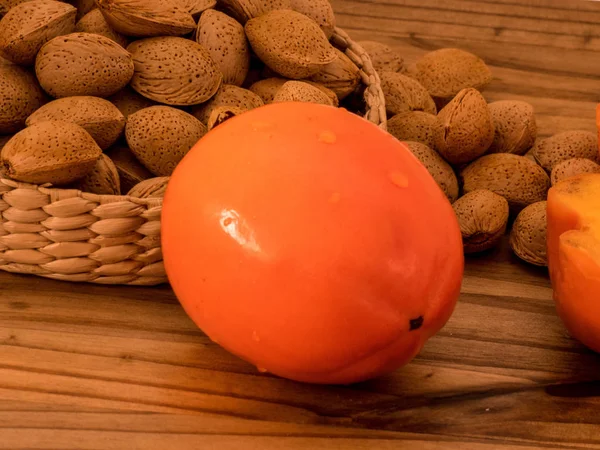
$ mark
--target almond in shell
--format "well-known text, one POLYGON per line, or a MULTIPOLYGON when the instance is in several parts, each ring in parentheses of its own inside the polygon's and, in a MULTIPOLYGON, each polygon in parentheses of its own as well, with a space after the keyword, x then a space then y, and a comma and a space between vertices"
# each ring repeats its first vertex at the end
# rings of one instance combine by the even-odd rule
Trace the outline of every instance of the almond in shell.
POLYGON ((403 72, 404 68, 404 59, 399 53, 390 47, 380 42, 369 40, 358 42, 368 54, 376 71, 381 72, 403 72))
POLYGON ((554 166, 554 168, 551 173, 551 184, 553 186, 565 179, 584 173, 600 173, 600 164, 585 158, 574 158, 562 162, 554 166))
POLYGON ((210 9, 201 14, 196 35, 196 41, 206 49, 223 74, 223 83, 241 86, 247 77, 250 66, 250 50, 243 26, 237 21, 223 13, 215 10, 210 9))
POLYGON ((387 123, 387 131, 399 140, 404 141, 412 141, 419 142, 431 148, 435 148, 434 134, 434 130, 436 123, 436 116, 420 111, 407 111, 393 116, 387 123))
POLYGON ((29 71, 17 65, 0 65, 0 134, 9 134, 14 133, 24 128, 27 117, 44 104, 47 100, 46 96, 39 85, 35 76, 29 71))
POLYGON ((274 98, 273 103, 284 102, 305 102, 321 104, 331 106, 333 105, 329 97, 320 89, 310 84, 300 81, 288 81, 278 91, 274 98))
POLYGON ((336 24, 336 18, 331 4, 329 0, 289 0, 290 2, 291 9, 303 14, 312 19, 319 25, 329 40, 333 34, 336 24))
POLYGON ((127 195, 132 197, 139 198, 159 198, 164 197, 168 184, 170 177, 155 177, 150 179, 143 181, 139 183, 130 190, 127 195))
POLYGON ((112 29, 126 36, 137 37, 168 36, 178 36, 185 35, 194 31, 196 24, 190 12, 186 10, 185 4, 180 0, 96 0, 99 9, 112 29))
POLYGON ((140 95, 129 86, 128 86, 123 89, 107 99, 116 106, 126 119, 132 114, 142 109, 157 105, 157 103, 140 95))
POLYGON ((128 41, 126 37, 112 29, 108 24, 100 10, 96 8, 88 13, 78 21, 75 27, 75 32, 83 32, 102 35, 116 42, 124 48, 128 45, 128 41))
POLYGON ((547 174, 541 167, 525 157, 506 153, 500 153, 483 156, 462 170, 461 175, 464 194, 481 189, 487 189, 507 199, 512 212, 518 212, 530 204, 545 200, 550 186, 550 180, 547 174))
POLYGON ((142 165, 128 147, 124 146, 115 146, 106 151, 106 155, 110 157, 117 169, 119 175, 120 187, 122 193, 129 192, 134 186, 142 181, 153 177, 152 173, 142 165))
POLYGON ((426 145, 419 142, 409 141, 404 141, 409 149, 426 168, 451 203, 455 202, 459 195, 459 189, 457 177, 452 167, 431 148, 426 145))
POLYGON ((457 217, 463 239, 464 252, 468 254, 481 252, 492 249, 498 245, 506 231, 509 217, 509 204, 505 198, 488 190, 475 190, 458 199, 452 206, 457 217))
POLYGON ((593 161, 598 162, 598 138, 596 134, 591 132, 586 131, 575 130, 560 133, 548 138, 538 140, 533 149, 533 154, 536 160, 549 174, 557 164, 572 158, 585 158, 593 161))
POLYGON ((27 127, 46 120, 59 120, 74 123, 85 129, 95 140, 101 149, 105 150, 114 144, 123 132, 126 120, 122 113, 110 102, 103 98, 87 96, 77 96, 58 99, 44 105, 30 116, 26 121, 27 127))
POLYGON ((336 93, 339 100, 343 100, 358 90, 361 82, 361 74, 359 69, 346 54, 335 48, 337 57, 335 60, 323 67, 321 71, 311 77, 310 81, 320 84, 336 93))
POLYGON ((85 16, 88 13, 94 9, 96 9, 96 5, 95 0, 71 0, 68 2, 76 7, 77 11, 77 20, 79 20, 85 16))
POLYGON ((519 155, 523 155, 534 146, 537 136, 537 125, 533 106, 527 102, 511 100, 503 100, 490 103, 489 107, 495 131, 495 135, 494 140, 487 153, 510 153, 519 155))
POLYGON ((537 164, 537 161, 534 156, 533 152, 533 148, 529 150, 524 156, 536 164, 537 164))
POLYGON ((52 39, 43 46, 37 56, 35 68, 38 79, 42 87, 47 93, 56 98, 87 95, 91 96, 106 97, 112 95, 125 87, 133 77, 134 67, 132 56, 122 47, 113 40, 101 35, 86 33, 73 33, 52 39))
POLYGON ((135 73, 131 81, 131 87, 144 97, 160 103, 176 106, 188 106, 203 103, 212 98, 221 85, 223 76, 207 50, 201 45, 194 41, 178 37, 167 37, 144 38, 129 45, 128 50, 132 54, 135 67, 135 73))
POLYGON ((435 148, 448 162, 454 165, 460 165, 469 163, 487 152, 494 139, 494 126, 488 104, 479 91, 472 88, 463 90, 439 112, 434 132, 435 148))
POLYGON ((408 111, 421 111, 436 115, 437 111, 435 103, 425 88, 413 79, 400 73, 390 72, 382 72, 380 75, 381 85, 386 101, 386 108, 390 117, 397 114, 408 111))
POLYGON ((285 78, 272 77, 270 78, 262 79, 252 84, 249 88, 250 91, 258 95, 263 100, 264 104, 268 104, 272 102, 275 96, 281 87, 289 80, 285 78))
POLYGON ((99 195, 121 195, 120 186, 119 174, 115 165, 111 159, 104 153, 97 161, 94 167, 89 174, 75 183, 72 187, 83 192, 93 193, 99 195))
POLYGON ((322 91, 330 100, 331 104, 336 107, 340 106, 339 105, 339 99, 337 95, 334 91, 323 85, 319 83, 313 81, 307 80, 303 80, 303 82, 315 87, 322 91))
POLYGON ((482 59, 471 53, 460 49, 452 48, 444 48, 427 53, 416 64, 414 76, 429 92, 440 109, 461 91, 467 88, 472 88, 482 91, 492 80, 492 72, 482 59))
POLYGON ((220 5, 226 10, 228 14, 235 18, 239 22, 245 25, 249 20, 263 15, 271 11, 279 9, 292 9, 289 0, 220 0, 220 5))
POLYGON ((199 18, 203 12, 216 6, 217 2, 216 0, 181 0, 184 9, 192 15, 195 20, 199 19, 199 18))
POLYGON ((2 150, 2 149, 5 145, 13 136, 14 135, 0 135, 0 150, 2 150))
POLYGON ((0 17, 4 16, 8 11, 16 6, 30 0, 0 0, 0 17))
POLYGON ((192 115, 178 109, 167 106, 153 106, 131 115, 126 126, 126 139, 131 150, 138 160, 151 172, 156 176, 170 176, 175 168, 187 153, 207 132, 206 126, 192 115))
POLYGON ((261 98, 249 90, 232 85, 224 84, 219 90, 215 96, 210 101, 203 105, 193 108, 192 113, 195 117, 203 123, 207 124, 210 116, 213 109, 220 106, 227 106, 239 108, 246 111, 263 106, 264 104, 261 98))
POLYGON ((3 148, 1 154, 2 163, 7 174, 12 179, 28 183, 37 184, 51 183, 57 185, 63 185, 71 183, 84 177, 91 171, 102 154, 101 150, 92 137, 82 128, 72 123, 61 121, 44 121, 27 128, 16 134, 3 148))
POLYGON ((320 72, 324 66, 334 61, 337 56, 335 49, 328 40, 325 34, 314 21, 306 16, 295 11, 287 10, 275 10, 248 21, 244 27, 252 48, 258 57, 272 70, 284 77, 292 79, 299 79, 308 78, 320 72))
POLYGON ((530 205, 521 211, 514 223, 511 231, 509 243, 513 251, 520 259, 533 265, 545 267, 547 263, 547 203, 546 201, 541 201, 530 205))
POLYGON ((207 128, 209 131, 228 120, 243 113, 248 110, 233 106, 219 106, 212 109, 212 110, 208 120, 207 128))
POLYGON ((20 4, 10 10, 0 21, 0 52, 5 57, 15 63, 23 65, 32 65, 35 61, 36 56, 41 47, 52 38, 70 33, 74 30, 77 10, 69 4, 53 0, 32 0, 20 4))

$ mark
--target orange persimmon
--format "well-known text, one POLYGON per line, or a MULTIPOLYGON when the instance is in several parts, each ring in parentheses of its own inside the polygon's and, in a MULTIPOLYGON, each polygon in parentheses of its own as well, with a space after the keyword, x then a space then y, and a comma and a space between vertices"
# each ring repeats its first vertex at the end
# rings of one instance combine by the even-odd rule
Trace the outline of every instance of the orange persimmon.
POLYGON ((600 174, 582 174, 564 180, 553 187, 549 192, 547 204, 547 237, 549 269, 557 311, 571 335, 593 350, 600 352, 600 174))
POLYGON ((259 370, 298 381, 316 383, 355 383, 390 372, 411 361, 428 339, 439 331, 451 316, 459 294, 463 272, 463 258, 460 229, 450 203, 429 173, 403 144, 367 120, 342 109, 307 103, 274 103, 229 119, 206 134, 177 167, 169 182, 162 213, 162 243, 165 265, 172 287, 188 315, 213 340, 232 353, 255 365, 259 370))

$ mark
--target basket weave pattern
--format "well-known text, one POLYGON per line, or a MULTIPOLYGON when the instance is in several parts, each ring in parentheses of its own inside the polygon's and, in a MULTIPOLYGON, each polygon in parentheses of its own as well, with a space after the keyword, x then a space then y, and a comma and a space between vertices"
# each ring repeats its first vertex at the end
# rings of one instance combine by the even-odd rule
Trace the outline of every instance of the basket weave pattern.
MULTIPOLYGON (((70 189, 62 189, 17 182, 0 177, 0 270, 23 274, 28 274, 70 282, 85 282, 114 285, 159 285, 167 282, 161 247, 160 219, 162 208, 162 199, 142 199, 125 196, 101 196, 70 189)), ((367 53, 342 30, 337 27, 332 38, 332 43, 339 48, 360 68, 363 83, 365 87, 366 119, 386 130, 385 101, 378 76, 367 53)))

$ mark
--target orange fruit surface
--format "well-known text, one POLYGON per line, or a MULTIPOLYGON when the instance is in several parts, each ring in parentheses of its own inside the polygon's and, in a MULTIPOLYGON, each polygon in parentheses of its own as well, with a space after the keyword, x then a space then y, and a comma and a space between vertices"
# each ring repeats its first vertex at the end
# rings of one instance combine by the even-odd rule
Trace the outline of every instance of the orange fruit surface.
MULTIPOLYGON (((551 188, 548 194, 547 211, 547 239, 549 268, 557 311, 570 334, 591 349, 600 352, 600 174, 582 174, 564 180, 551 188)), ((600 104, 596 111, 596 120, 600 134, 600 104)))
POLYGON ((394 371, 415 357, 428 339, 438 332, 450 318, 459 295, 464 265, 460 230, 450 203, 422 164, 412 154, 406 146, 370 122, 343 109, 307 103, 277 103, 255 109, 226 121, 205 135, 176 168, 165 194, 162 217, 162 245, 166 269, 173 289, 188 315, 206 334, 225 349, 256 366, 260 371, 303 382, 346 384, 361 381, 394 371))

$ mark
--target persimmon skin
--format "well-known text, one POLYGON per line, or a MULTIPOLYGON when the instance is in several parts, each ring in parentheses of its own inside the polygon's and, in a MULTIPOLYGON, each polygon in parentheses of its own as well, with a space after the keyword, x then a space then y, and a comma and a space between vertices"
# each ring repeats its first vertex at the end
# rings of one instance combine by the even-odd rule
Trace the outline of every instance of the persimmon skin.
POLYGON ((162 245, 166 270, 175 293, 188 315, 206 334, 224 348, 262 370, 303 383, 348 384, 370 379, 396 370, 416 357, 426 341, 443 327, 453 313, 460 291, 464 265, 460 230, 450 203, 422 164, 410 152, 406 146, 365 119, 341 109, 309 103, 277 103, 258 108, 230 119, 207 133, 174 170, 164 200, 162 218, 162 245))
POLYGON ((549 270, 557 312, 570 334, 576 339, 594 351, 600 352, 600 213, 600 174, 582 174, 562 181, 549 190, 547 209, 547 237, 549 270))

